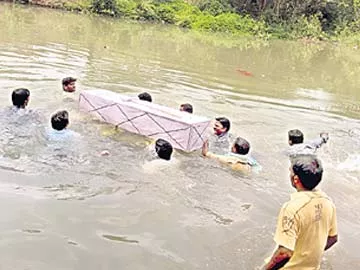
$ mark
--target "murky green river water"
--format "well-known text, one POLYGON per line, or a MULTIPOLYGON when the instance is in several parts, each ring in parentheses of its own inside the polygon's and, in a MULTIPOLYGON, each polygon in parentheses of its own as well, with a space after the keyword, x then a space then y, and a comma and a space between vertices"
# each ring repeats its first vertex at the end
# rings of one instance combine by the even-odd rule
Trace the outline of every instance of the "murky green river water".
POLYGON ((37 140, 37 134, 29 135, 20 125, 10 129, 2 121, 0 169, 0 225, 0 269, 214 269, 257 269, 274 248, 272 238, 279 209, 293 191, 289 182, 287 158, 283 153, 287 146, 287 129, 301 128, 310 140, 324 130, 330 133, 330 142, 318 152, 326 172, 321 186, 337 204, 340 242, 324 256, 322 269, 360 269, 360 257, 357 249, 360 243, 360 181, 360 121, 360 51, 333 45, 314 45, 286 42, 273 42, 267 46, 256 44, 252 46, 240 41, 240 47, 231 48, 231 41, 218 40, 169 27, 128 23, 103 18, 72 14, 46 9, 0 4, 0 107, 10 105, 10 94, 14 88, 27 87, 31 92, 30 107, 42 113, 46 127, 51 113, 61 108, 69 110, 73 128, 84 137, 83 142, 59 157, 37 140), (247 138, 251 142, 253 154, 263 166, 263 171, 256 175, 244 176, 200 157, 199 153, 186 154, 176 153, 181 166, 153 175, 142 172, 146 142, 143 138, 112 129, 79 113, 76 104, 63 101, 60 80, 66 76, 78 77, 78 89, 106 89, 134 96, 141 91, 150 91, 155 102, 175 107, 184 102, 192 102, 196 114, 211 117, 223 115, 232 119, 232 132, 247 138), (99 157, 98 153, 106 148, 111 151, 110 157, 99 157), (246 76, 236 69, 248 70, 254 76, 246 76))

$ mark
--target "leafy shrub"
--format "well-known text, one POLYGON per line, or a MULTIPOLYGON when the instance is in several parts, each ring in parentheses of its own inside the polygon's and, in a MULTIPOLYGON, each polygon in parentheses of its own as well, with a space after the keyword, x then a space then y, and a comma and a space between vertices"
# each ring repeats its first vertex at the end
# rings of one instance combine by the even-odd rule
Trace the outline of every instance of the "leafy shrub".
POLYGON ((137 19, 138 17, 136 11, 137 4, 134 1, 130 0, 116 0, 116 5, 117 15, 119 15, 127 17, 134 19, 137 19))
POLYGON ((207 12, 214 16, 216 16, 223 13, 231 12, 232 10, 232 8, 230 4, 227 0, 201 0, 197 5, 201 11, 207 12))
POLYGON ((118 8, 117 10, 116 0, 93 0, 91 7, 90 6, 91 11, 95 12, 96 13, 109 15, 114 16, 118 14, 118 8))
POLYGON ((297 17, 290 21, 285 22, 278 24, 273 24, 268 30, 272 35, 272 36, 277 38, 296 39, 302 38, 317 39, 323 39, 327 36, 322 30, 322 26, 318 16, 314 15, 308 18, 304 16, 297 17))
POLYGON ((170 24, 175 24, 176 20, 175 19, 176 12, 171 6, 167 5, 160 5, 157 9, 157 13, 160 20, 163 22, 170 24))
POLYGON ((141 20, 156 21, 160 21, 160 19, 157 13, 156 7, 154 3, 150 1, 142 1, 137 5, 136 10, 138 17, 141 20))
POLYGON ((200 29, 215 32, 225 32, 235 34, 243 34, 241 35, 252 34, 257 35, 264 31, 265 29, 263 22, 255 20, 247 16, 241 16, 237 14, 233 13, 225 13, 217 16, 205 15, 200 16, 196 21, 192 23, 192 28, 196 29, 200 29))
POLYGON ((92 0, 79 0, 75 2, 71 1, 65 2, 63 5, 64 8, 68 10, 75 11, 86 11, 90 9, 91 9, 92 4, 92 0))
POLYGON ((185 2, 180 0, 176 0, 166 4, 167 5, 174 11, 174 20, 176 25, 187 28, 191 28, 191 24, 196 20, 196 18, 202 14, 198 7, 189 4, 185 2))
POLYGON ((304 37, 321 39, 330 35, 341 37, 355 33, 360 32, 360 0, 265 0, 185 0, 142 0, 75 0, 64 4, 65 8, 72 10, 89 10, 96 13, 114 16, 121 16, 134 19, 175 24, 183 27, 206 31, 229 33, 237 35, 254 35, 264 37, 288 38, 295 39, 304 37))

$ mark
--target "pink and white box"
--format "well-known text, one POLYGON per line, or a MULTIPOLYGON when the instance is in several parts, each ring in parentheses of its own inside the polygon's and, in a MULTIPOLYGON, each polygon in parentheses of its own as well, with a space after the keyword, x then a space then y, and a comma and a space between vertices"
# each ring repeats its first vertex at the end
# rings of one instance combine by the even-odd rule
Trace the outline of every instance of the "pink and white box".
POLYGON ((201 148, 208 135, 207 129, 210 124, 210 120, 204 117, 198 116, 171 108, 130 97, 117 93, 105 90, 91 90, 87 91, 81 91, 79 99, 79 104, 80 110, 91 114, 103 121, 114 125, 130 132, 146 136, 155 139, 161 138, 170 142, 174 148, 189 152, 201 148))

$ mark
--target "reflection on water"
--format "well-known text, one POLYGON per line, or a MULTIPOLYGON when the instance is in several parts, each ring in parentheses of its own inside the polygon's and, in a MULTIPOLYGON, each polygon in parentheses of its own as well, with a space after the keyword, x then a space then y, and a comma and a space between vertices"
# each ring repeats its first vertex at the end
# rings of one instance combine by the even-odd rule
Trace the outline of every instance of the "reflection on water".
POLYGON ((325 172, 322 188, 333 198, 338 209, 340 242, 335 248, 327 252, 322 269, 357 269, 360 259, 357 253, 360 212, 359 187, 360 112, 359 71, 360 54, 356 51, 324 44, 306 45, 297 43, 273 42, 267 45, 232 47, 233 41, 209 42, 213 38, 162 26, 133 24, 110 19, 65 13, 44 9, 0 4, 0 31, 0 105, 2 109, 0 116, 0 192, 2 200, 0 223, 0 245, 4 245, 0 268, 73 269, 172 269, 256 269, 273 250, 272 236, 280 206, 287 200, 292 189, 289 182, 287 157, 283 153, 287 146, 287 129, 300 128, 308 140, 317 137, 321 131, 328 131, 331 139, 318 153, 324 164, 325 172), (232 171, 214 161, 203 159, 198 152, 188 154, 175 152, 179 165, 166 171, 147 174, 142 168, 147 155, 148 140, 113 128, 78 112, 76 100, 63 100, 60 79, 68 76, 78 77, 77 89, 105 89, 133 96, 143 91, 151 92, 154 102, 177 108, 182 103, 192 102, 196 114, 209 117, 226 116, 232 120, 232 133, 246 138, 251 142, 252 154, 264 168, 262 172, 248 176, 232 171), (70 112, 70 128, 82 135, 76 143, 53 144, 47 140, 50 115, 61 108, 70 112), (29 88, 31 95, 29 107, 36 110, 28 114, 12 113, 8 107, 12 90, 21 87, 29 88), (254 76, 244 76, 238 69, 250 72, 254 76), (99 155, 104 149, 110 152, 109 156, 99 155))

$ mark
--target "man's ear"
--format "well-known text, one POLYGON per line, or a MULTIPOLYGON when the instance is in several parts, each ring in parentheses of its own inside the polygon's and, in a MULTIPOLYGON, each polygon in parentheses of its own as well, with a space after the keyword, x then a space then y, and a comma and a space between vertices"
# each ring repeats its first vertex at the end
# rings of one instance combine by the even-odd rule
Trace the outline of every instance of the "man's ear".
POLYGON ((295 187, 301 187, 302 188, 303 187, 302 183, 300 179, 297 175, 294 175, 293 180, 295 187))

